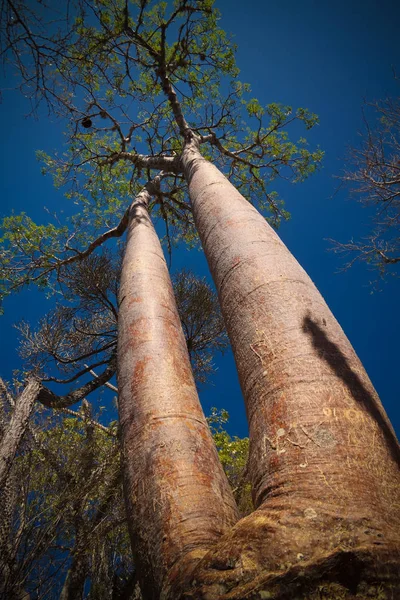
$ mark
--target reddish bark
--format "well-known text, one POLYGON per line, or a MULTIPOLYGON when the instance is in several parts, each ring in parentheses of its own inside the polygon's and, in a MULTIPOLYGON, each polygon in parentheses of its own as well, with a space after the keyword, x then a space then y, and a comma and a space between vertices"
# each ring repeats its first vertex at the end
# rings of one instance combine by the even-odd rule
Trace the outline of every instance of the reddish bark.
POLYGON ((237 509, 230 489, 220 464, 212 438, 198 399, 168 271, 159 241, 147 211, 149 193, 145 188, 131 207, 126 251, 123 262, 120 293, 118 357, 118 379, 125 494, 130 532, 142 590, 146 599, 159 599, 164 580, 172 567, 179 574, 180 557, 185 556, 185 570, 191 559, 196 561, 237 521, 237 509))
POLYGON ((392 428, 376 393, 351 345, 312 281, 258 211, 248 203, 218 170, 201 156, 193 141, 187 144, 182 161, 188 183, 196 224, 218 292, 222 310, 233 349, 247 411, 250 433, 250 474, 256 511, 238 523, 199 564, 191 577, 190 572, 179 580, 169 598, 239 599, 250 598, 347 598, 358 592, 363 597, 385 598, 400 597, 400 556, 399 447, 392 428), (326 585, 327 595, 319 595, 326 585))

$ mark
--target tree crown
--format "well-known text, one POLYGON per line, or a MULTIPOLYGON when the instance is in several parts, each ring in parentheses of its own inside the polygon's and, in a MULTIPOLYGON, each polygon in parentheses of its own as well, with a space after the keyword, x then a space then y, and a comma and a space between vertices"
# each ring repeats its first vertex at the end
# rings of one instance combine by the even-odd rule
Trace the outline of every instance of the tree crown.
POLYGON ((123 217, 128 201, 156 172, 163 171, 162 183, 150 209, 155 218, 163 221, 169 246, 182 240, 191 243, 196 239, 180 159, 186 140, 195 137, 203 155, 213 161, 245 196, 262 210, 274 225, 288 216, 272 183, 279 178, 295 182, 303 180, 318 168, 322 158, 321 150, 309 150, 304 136, 292 142, 288 134, 289 124, 297 135, 297 123, 310 130, 317 122, 317 116, 304 108, 296 109, 276 103, 264 105, 250 95, 250 87, 240 82, 235 61, 235 46, 219 25, 220 16, 212 0, 180 0, 172 2, 105 0, 90 2, 80 0, 72 5, 68 16, 55 18, 48 7, 27 8, 23 2, 7 0, 2 16, 3 58, 12 62, 19 72, 22 90, 32 98, 34 110, 42 100, 51 110, 66 121, 66 150, 52 156, 39 153, 44 173, 50 172, 58 186, 65 186, 66 196, 77 205, 77 213, 67 220, 46 225, 35 224, 26 214, 7 217, 3 222, 2 250, 0 262, 4 294, 33 282, 46 287, 50 275, 85 252, 89 231, 93 240, 107 228, 120 236, 126 225, 123 217))

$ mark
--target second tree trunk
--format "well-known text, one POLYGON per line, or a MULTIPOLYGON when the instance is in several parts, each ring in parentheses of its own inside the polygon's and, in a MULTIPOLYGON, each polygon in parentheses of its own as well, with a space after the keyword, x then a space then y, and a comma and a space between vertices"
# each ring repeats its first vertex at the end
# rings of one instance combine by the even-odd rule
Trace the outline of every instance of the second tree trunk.
POLYGON ((185 557, 185 570, 192 559, 194 565, 237 519, 237 509, 228 483, 222 469, 212 437, 199 402, 168 271, 159 240, 148 214, 149 192, 145 189, 132 204, 126 249, 122 269, 119 304, 118 379, 125 495, 132 545, 138 567, 142 591, 145 598, 158 600, 167 574, 169 583, 180 573, 180 558, 185 557))

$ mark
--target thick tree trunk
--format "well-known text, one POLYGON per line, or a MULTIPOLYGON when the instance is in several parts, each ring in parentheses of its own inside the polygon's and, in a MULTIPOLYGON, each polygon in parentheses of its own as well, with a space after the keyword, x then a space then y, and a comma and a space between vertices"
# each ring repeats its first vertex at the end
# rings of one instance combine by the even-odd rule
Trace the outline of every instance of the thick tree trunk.
POLYGON ((197 227, 219 295, 222 310, 234 353, 247 411, 250 433, 250 474, 256 511, 239 522, 198 565, 192 576, 189 571, 171 593, 170 598, 222 599, 267 598, 344 598, 357 596, 364 598, 400 598, 400 558, 399 445, 376 392, 344 333, 311 280, 266 221, 239 193, 217 169, 202 157, 193 141, 187 145, 183 155, 183 163, 197 227))
POLYGON ((4 434, 0 443, 0 487, 5 482, 8 473, 11 467, 18 447, 27 427, 30 415, 41 388, 40 382, 32 378, 27 384, 20 396, 16 400, 11 419, 8 425, 5 429, 4 434))
POLYGON ((149 193, 145 188, 131 207, 127 244, 122 269, 119 305, 118 380, 124 486, 129 526, 142 591, 145 599, 159 599, 166 574, 170 583, 180 572, 180 558, 185 556, 185 570, 190 562, 196 561, 237 521, 237 509, 230 489, 220 464, 212 438, 198 399, 167 267, 159 241, 148 214, 147 208, 149 193))

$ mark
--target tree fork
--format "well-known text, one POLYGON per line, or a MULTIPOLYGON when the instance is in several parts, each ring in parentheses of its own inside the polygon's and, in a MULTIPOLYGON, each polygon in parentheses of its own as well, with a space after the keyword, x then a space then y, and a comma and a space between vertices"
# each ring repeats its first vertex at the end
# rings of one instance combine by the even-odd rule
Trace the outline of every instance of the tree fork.
POLYGON ((344 333, 311 280, 266 221, 217 169, 201 156, 196 139, 187 141, 182 160, 188 183, 195 221, 219 295, 222 311, 232 345, 246 406, 250 433, 249 471, 256 511, 239 522, 200 562, 193 572, 183 577, 170 588, 168 598, 224 599, 265 598, 349 598, 358 593, 365 597, 395 598, 400 592, 400 564, 399 445, 375 390, 344 333), (318 595, 325 587, 327 596, 318 595))
POLYGON ((186 573, 189 557, 196 562, 238 519, 236 504, 221 466, 213 440, 199 402, 167 267, 158 237, 148 215, 149 189, 144 188, 130 208, 127 244, 121 273, 118 354, 118 383, 125 499, 133 551, 137 562, 141 588, 144 598, 158 600, 166 577, 172 567, 179 573, 180 558, 184 556, 186 573))

